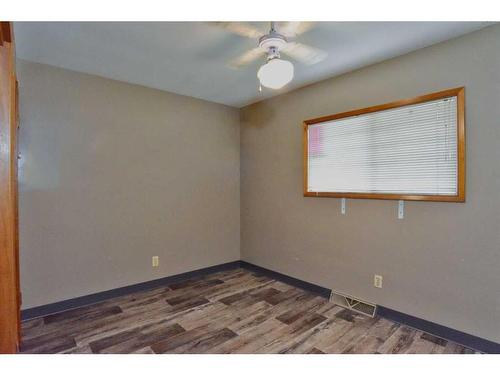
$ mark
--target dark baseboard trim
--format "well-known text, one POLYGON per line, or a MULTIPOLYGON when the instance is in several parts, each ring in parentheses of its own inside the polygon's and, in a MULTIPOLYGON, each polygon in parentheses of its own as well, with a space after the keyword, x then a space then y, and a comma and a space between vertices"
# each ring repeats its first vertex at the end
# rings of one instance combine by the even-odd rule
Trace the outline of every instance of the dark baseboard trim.
MULTIPOLYGON (((377 315, 393 321, 399 323, 407 325, 417 329, 457 343, 475 350, 487 353, 500 353, 500 344, 450 328, 422 319, 390 309, 379 305, 377 308, 377 315)), ((241 267, 257 272, 275 279, 303 289, 322 296, 329 299, 331 289, 314 284, 280 273, 243 261, 241 261, 241 267)))
POLYGON ((152 289, 174 283, 184 281, 188 279, 202 276, 226 270, 240 268, 241 261, 235 261, 214 266, 208 267, 179 274, 149 281, 118 288, 70 299, 45 305, 35 307, 27 309, 21 311, 21 318, 23 321, 52 314, 93 304, 113 298, 122 296, 133 293, 152 289))
POLYGON ((308 291, 312 293, 317 294, 326 298, 329 298, 331 291, 330 289, 311 283, 271 270, 249 263, 245 261, 241 261, 241 267, 264 275, 291 285, 308 291))
MULTIPOLYGON (((311 283, 243 261, 235 261, 158 279, 75 298, 50 304, 22 310, 21 315, 23 321, 101 302, 112 298, 159 287, 193 278, 231 269, 243 268, 308 291, 329 299, 331 290, 327 288, 311 283)), ((485 353, 500 353, 500 344, 428 321, 381 306, 377 306, 377 315, 385 318, 429 333, 485 353)))
POLYGON ((472 349, 487 353, 500 353, 500 344, 450 328, 445 326, 422 319, 381 306, 377 306, 377 315, 396 322, 410 326, 419 330, 427 332, 439 337, 455 342, 472 349))

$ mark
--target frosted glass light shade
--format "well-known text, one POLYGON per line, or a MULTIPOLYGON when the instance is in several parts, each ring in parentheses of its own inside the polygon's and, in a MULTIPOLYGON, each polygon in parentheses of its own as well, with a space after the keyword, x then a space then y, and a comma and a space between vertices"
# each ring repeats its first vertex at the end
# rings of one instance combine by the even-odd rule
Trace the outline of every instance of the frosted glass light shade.
POLYGON ((258 77, 262 86, 273 89, 280 89, 292 80, 294 75, 294 67, 292 63, 288 61, 279 59, 280 58, 274 58, 266 63, 266 64, 260 67, 257 74, 258 77))

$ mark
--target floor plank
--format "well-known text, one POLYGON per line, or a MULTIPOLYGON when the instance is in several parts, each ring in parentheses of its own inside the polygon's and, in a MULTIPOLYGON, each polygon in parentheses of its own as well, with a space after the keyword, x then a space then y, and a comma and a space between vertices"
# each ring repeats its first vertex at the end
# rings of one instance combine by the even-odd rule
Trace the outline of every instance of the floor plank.
POLYGON ((453 353, 462 354, 475 353, 470 349, 443 339, 382 318, 371 318, 342 308, 317 295, 244 269, 229 270, 111 299, 100 303, 23 322, 21 353, 64 353, 68 354, 121 353, 149 354, 158 353, 306 353, 310 354, 337 353, 453 353))

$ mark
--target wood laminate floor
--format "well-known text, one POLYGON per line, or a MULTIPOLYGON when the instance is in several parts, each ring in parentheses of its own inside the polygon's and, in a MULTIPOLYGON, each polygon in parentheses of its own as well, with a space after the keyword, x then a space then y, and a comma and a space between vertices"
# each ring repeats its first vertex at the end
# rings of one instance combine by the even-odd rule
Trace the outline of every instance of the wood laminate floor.
POLYGON ((370 318, 344 309, 329 302, 324 298, 243 269, 222 272, 148 291, 117 298, 93 305, 23 322, 22 329, 23 337, 21 351, 25 353, 319 353, 473 353, 473 351, 457 344, 382 318, 370 318))

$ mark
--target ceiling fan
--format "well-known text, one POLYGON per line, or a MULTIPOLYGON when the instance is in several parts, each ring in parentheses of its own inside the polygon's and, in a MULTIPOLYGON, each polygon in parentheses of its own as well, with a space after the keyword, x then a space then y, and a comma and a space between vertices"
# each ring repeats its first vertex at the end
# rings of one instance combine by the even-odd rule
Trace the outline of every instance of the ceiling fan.
POLYGON ((281 59, 281 52, 304 64, 311 65, 322 61, 327 55, 326 51, 291 40, 311 29, 315 24, 311 22, 290 22, 280 23, 280 27, 277 30, 275 22, 271 22, 270 31, 263 36, 261 31, 247 24, 231 22, 215 22, 216 25, 236 34, 254 39, 258 39, 258 46, 246 52, 229 63, 232 68, 241 68, 266 54, 267 62, 261 66, 257 73, 261 86, 273 89, 279 89, 289 83, 293 78, 294 72, 294 68, 292 63, 286 60, 281 59))

